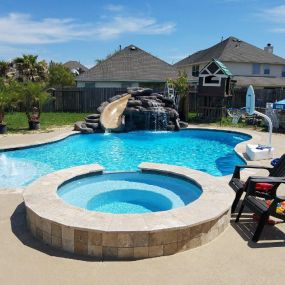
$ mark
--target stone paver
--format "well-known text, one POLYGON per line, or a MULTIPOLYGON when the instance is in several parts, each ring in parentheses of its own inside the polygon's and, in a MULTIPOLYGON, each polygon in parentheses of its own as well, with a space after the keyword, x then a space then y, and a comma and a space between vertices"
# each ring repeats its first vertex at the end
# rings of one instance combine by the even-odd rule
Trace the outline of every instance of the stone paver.
MULTIPOLYGON (((267 226, 258 244, 250 243, 249 239, 255 226, 250 217, 237 225, 233 224, 221 235, 207 245, 170 256, 127 262, 97 262, 73 258, 72 255, 51 249, 35 239, 27 232, 22 195, 15 191, 6 192, 2 190, 0 194, 0 284, 120 284, 228 284, 262 284, 267 285, 282 282, 284 267, 283 257, 285 253, 285 224, 279 224, 274 227, 267 226)), ((273 134, 273 145, 275 149, 275 158, 285 153, 285 135, 279 134, 273 134)), ((267 133, 241 129, 240 131, 254 135, 258 143, 263 143, 267 141, 267 133)), ((144 251, 144 247, 139 247, 139 244, 143 244, 143 240, 138 242, 138 246, 134 254, 140 258, 150 253, 144 251)), ((0 149, 9 146, 19 140, 12 139, 9 143, 6 138, 0 137, 0 149)), ((54 133, 33 136, 32 140, 44 140, 48 137, 55 137, 54 133)), ((102 253, 102 249, 94 245, 92 249, 99 257, 102 253)), ((29 137, 21 137, 22 144, 31 142, 29 137)), ((239 145, 236 150, 241 153, 245 150, 239 145)), ((228 182, 228 177, 222 177, 223 182, 228 182)), ((260 164, 269 164, 269 161, 261 161, 260 164)), ((172 246, 164 250, 172 251, 172 246)), ((181 237, 188 234, 181 232, 181 237)), ((261 171, 257 175, 261 175, 265 172, 261 171)), ((152 253, 156 251, 162 249, 156 248, 152 253)), ((111 250, 109 247, 103 250, 111 250)), ((126 254, 122 250, 120 254, 126 254)))

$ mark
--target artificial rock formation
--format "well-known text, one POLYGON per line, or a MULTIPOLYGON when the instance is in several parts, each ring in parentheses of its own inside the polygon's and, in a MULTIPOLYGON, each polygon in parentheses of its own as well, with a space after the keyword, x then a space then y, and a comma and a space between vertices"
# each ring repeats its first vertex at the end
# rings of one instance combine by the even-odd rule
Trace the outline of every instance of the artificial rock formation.
MULTIPOLYGON (((134 88, 128 89, 128 93, 132 95, 128 101, 127 106, 122 115, 122 126, 119 131, 124 132, 139 130, 166 130, 171 131, 178 130, 182 127, 187 127, 187 123, 181 122, 173 100, 158 93, 153 93, 152 89, 134 88)), ((91 133, 104 131, 100 124, 100 115, 106 106, 110 103, 128 94, 121 94, 123 95, 117 95, 102 103, 97 109, 98 113, 87 116, 84 121, 75 123, 74 129, 83 133, 91 133)), ((110 130, 114 132, 119 130, 110 130)))

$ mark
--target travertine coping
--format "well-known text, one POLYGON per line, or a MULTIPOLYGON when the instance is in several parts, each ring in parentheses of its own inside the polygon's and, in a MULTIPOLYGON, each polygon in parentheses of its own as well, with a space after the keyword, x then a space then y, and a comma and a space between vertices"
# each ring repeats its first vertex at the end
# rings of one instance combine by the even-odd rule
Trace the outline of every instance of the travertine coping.
POLYGON ((228 226, 230 214, 229 210, 233 199, 233 194, 229 187, 208 174, 187 168, 162 164, 148 163, 143 163, 138 167, 143 171, 151 171, 180 176, 195 182, 201 187, 203 191, 199 199, 184 207, 162 212, 139 214, 115 214, 94 212, 72 206, 64 202, 57 194, 58 187, 66 181, 82 175, 91 175, 102 174, 103 168, 96 164, 76 167, 63 170, 50 174, 39 179, 32 184, 25 190, 23 195, 27 211, 27 223, 33 235, 47 244, 57 248, 77 254, 93 256, 100 259, 137 259, 171 254, 201 245, 208 242, 217 236, 228 226))

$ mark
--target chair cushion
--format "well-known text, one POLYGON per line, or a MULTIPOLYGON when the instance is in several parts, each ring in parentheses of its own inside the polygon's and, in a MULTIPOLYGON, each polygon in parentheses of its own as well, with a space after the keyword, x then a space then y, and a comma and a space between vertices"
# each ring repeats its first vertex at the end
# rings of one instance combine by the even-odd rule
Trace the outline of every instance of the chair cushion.
POLYGON ((254 189, 262 192, 266 192, 272 189, 273 188, 273 184, 269 183, 256 183, 255 187, 256 188, 254 189))

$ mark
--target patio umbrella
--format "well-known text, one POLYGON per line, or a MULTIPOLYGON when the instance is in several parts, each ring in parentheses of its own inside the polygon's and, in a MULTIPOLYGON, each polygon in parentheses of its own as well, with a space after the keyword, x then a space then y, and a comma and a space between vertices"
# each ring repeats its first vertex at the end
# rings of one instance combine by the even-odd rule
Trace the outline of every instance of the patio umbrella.
POLYGON ((285 99, 282 100, 277 102, 276 101, 273 105, 273 109, 284 110, 285 110, 285 99))

